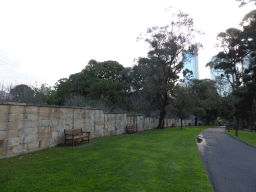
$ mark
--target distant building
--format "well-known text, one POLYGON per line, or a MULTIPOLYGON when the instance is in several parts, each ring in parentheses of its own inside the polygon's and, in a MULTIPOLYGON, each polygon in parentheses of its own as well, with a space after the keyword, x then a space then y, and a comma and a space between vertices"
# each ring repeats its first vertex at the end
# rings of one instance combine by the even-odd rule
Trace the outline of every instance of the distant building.
MULTIPOLYGON (((223 79, 221 83, 222 83, 223 89, 218 93, 221 95, 228 93, 230 93, 232 91, 231 84, 233 81, 234 80, 230 77, 229 81, 225 78, 227 77, 223 77, 222 79, 223 79)), ((211 66, 210 68, 211 76, 211 80, 220 81, 221 79, 222 78, 220 77, 225 75, 225 71, 221 69, 213 69, 215 68, 211 66)), ((244 71, 249 68, 250 58, 250 56, 246 56, 243 60, 242 64, 240 63, 239 63, 235 66, 237 67, 239 71, 244 71)), ((216 56, 215 56, 209 61, 214 61, 216 58, 216 56)))
MULTIPOLYGON (((225 76, 224 78, 225 72, 225 71, 221 69, 214 69, 213 65, 212 67, 211 65, 210 68, 211 80, 216 81, 217 87, 218 87, 217 90, 219 94, 219 95, 224 96, 229 94, 232 90, 231 84, 226 78, 225 76)), ((214 55, 210 61, 214 61, 216 59, 216 55, 215 57, 214 55)), ((232 79, 229 80, 232 82, 232 79)))
MULTIPOLYGON (((191 54, 187 52, 183 52, 183 60, 182 60, 184 64, 183 68, 183 72, 186 68, 187 69, 193 72, 193 77, 191 78, 198 79, 199 79, 199 74, 198 57, 198 53, 195 54, 197 55, 191 55, 191 54)), ((183 78, 184 80, 184 77, 183 78)))
MULTIPOLYGON (((183 57, 182 62, 184 63, 183 70, 183 71, 187 69, 193 72, 191 80, 192 79, 199 79, 199 73, 198 58, 198 54, 194 55, 191 54, 187 52, 183 52, 183 57)), ((185 80, 184 75, 183 77, 183 82, 180 82, 179 85, 183 87, 187 87, 190 86, 188 81, 185 80)))

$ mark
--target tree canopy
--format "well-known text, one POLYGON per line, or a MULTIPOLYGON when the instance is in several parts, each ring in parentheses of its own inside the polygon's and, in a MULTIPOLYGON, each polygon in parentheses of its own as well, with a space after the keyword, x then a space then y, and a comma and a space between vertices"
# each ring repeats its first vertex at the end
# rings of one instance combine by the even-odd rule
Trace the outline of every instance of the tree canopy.
POLYGON ((141 70, 144 71, 148 71, 147 75, 141 76, 142 89, 144 90, 148 89, 148 94, 152 96, 149 96, 154 99, 160 112, 160 116, 158 128, 164 128, 164 118, 166 113, 165 108, 169 103, 168 92, 172 89, 179 78, 178 73, 182 70, 183 66, 182 57, 182 53, 185 51, 189 52, 192 55, 196 53, 201 44, 193 42, 196 35, 203 34, 198 30, 194 29, 193 23, 193 19, 187 14, 181 11, 173 15, 172 21, 168 25, 161 27, 155 27, 149 28, 147 32, 150 36, 144 40, 149 44, 150 48, 147 58, 138 58, 138 66, 142 68, 144 66, 151 70, 141 70), (192 46, 196 44, 198 46, 192 46))

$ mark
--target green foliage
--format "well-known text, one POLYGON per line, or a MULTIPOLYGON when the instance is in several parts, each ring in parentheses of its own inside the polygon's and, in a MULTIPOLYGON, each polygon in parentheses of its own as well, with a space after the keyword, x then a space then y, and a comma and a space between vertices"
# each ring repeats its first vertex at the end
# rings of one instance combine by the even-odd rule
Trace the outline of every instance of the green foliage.
POLYGON ((148 30, 149 37, 144 40, 149 43, 150 47, 147 58, 138 58, 138 65, 135 69, 140 71, 139 75, 136 71, 134 77, 138 80, 134 87, 138 90, 142 89, 150 99, 150 103, 156 103, 152 106, 152 110, 158 109, 160 112, 160 118, 158 128, 163 128, 164 119, 166 112, 165 110, 167 105, 169 104, 168 97, 168 92, 172 90, 175 84, 179 78, 178 73, 182 70, 183 66, 182 57, 182 53, 186 51, 194 55, 200 47, 200 43, 197 43, 198 46, 192 46, 196 43, 192 41, 196 35, 200 35, 202 33, 199 31, 194 29, 193 24, 193 19, 189 17, 189 15, 180 11, 177 14, 173 13, 173 20, 170 22, 171 24, 161 27, 153 27, 148 30))
POLYGON ((13 100, 14 102, 29 103, 33 103, 34 99, 35 92, 32 88, 27 85, 23 84, 21 84, 16 86, 10 90, 10 95, 13 96, 13 100))
POLYGON ((173 95, 172 93, 173 98, 172 98, 170 103, 168 107, 168 110, 170 110, 172 114, 173 115, 181 119, 181 129, 182 127, 182 120, 183 120, 190 117, 192 111, 194 106, 193 95, 192 89, 191 88, 187 88, 176 86, 173 91, 173 95))
POLYGON ((202 80, 194 79, 190 81, 190 85, 192 90, 195 94, 193 98, 195 105, 196 109, 192 110, 193 114, 201 119, 204 119, 208 121, 208 123, 214 120, 219 116, 221 111, 221 107, 220 103, 221 103, 220 97, 217 92, 217 89, 215 85, 215 82, 210 80, 202 80))
POLYGON ((206 112, 205 109, 198 107, 194 107, 191 111, 191 113, 200 118, 204 118, 206 116, 206 112))
POLYGON ((50 91, 48 94, 47 92, 46 99, 46 103, 49 105, 58 105, 56 104, 60 103, 60 98, 57 97, 57 91, 54 90, 50 91))

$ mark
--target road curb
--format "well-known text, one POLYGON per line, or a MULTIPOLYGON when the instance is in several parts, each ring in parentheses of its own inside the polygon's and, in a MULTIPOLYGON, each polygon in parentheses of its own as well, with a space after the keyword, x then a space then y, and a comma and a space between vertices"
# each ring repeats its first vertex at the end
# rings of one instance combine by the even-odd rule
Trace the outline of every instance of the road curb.
POLYGON ((228 130, 225 130, 225 135, 226 134, 235 139, 241 141, 241 142, 250 146, 256 149, 256 146, 254 146, 239 139, 235 137, 230 135, 227 133, 226 132, 228 130))

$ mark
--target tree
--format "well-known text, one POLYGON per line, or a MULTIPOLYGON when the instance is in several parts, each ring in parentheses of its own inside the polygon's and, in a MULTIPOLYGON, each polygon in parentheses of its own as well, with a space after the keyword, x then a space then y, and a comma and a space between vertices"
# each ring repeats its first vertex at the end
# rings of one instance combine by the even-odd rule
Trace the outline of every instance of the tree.
POLYGON ((55 101, 56 102, 55 105, 64 105, 65 101, 65 100, 69 98, 71 94, 71 81, 69 79, 65 78, 62 78, 60 79, 56 82, 54 87, 56 92, 57 93, 53 92, 52 91, 53 96, 54 96, 51 101, 55 101))
POLYGON ((204 80, 192 79, 189 84, 194 94, 193 101, 194 99, 195 105, 194 103, 195 108, 192 109, 192 114, 195 115, 195 120, 197 120, 197 118, 204 119, 209 123, 209 122, 213 122, 219 115, 221 110, 220 105, 220 97, 217 92, 217 89, 215 85, 215 82, 207 79, 204 80))
POLYGON ((255 2, 255 6, 256 4, 256 0, 235 0, 242 3, 238 6, 240 7, 244 7, 242 6, 249 4, 247 3, 255 2))
POLYGON ((11 96, 15 97, 14 98, 14 101, 17 102, 29 103, 33 103, 34 97, 35 92, 34 91, 32 88, 27 85, 23 84, 19 84, 21 85, 18 85, 11 89, 10 92, 11 96))
POLYGON ((193 107, 194 103, 192 94, 192 90, 191 88, 187 88, 176 86, 173 91, 173 95, 172 93, 173 98, 172 98, 170 103, 168 106, 168 108, 171 112, 171 114, 181 119, 181 129, 183 129, 183 120, 190 117, 193 107))
MULTIPOLYGON (((233 92, 238 89, 238 88, 241 84, 241 80, 240 79, 242 76, 239 70, 238 69, 238 64, 243 62, 242 61, 244 57, 246 57, 247 53, 245 47, 244 45, 243 47, 243 38, 242 31, 238 29, 234 28, 230 28, 223 32, 219 33, 217 37, 220 43, 216 46, 222 49, 222 51, 218 53, 217 58, 219 62, 215 59, 215 64, 217 64, 213 67, 216 69, 220 69, 224 71, 224 75, 229 82, 230 82, 232 89, 233 92)), ((234 115, 233 120, 233 126, 236 127, 236 119, 237 119, 234 115)), ((233 114, 235 114, 235 104, 233 107, 233 114)), ((237 128, 236 130, 236 136, 237 134, 237 128)))
POLYGON ((250 73, 252 74, 254 70, 244 70, 248 66, 245 66, 245 58, 249 58, 252 66, 253 60, 255 60, 256 46, 256 32, 255 34, 256 26, 256 10, 254 10, 246 14, 241 23, 243 30, 239 30, 234 28, 227 29, 226 32, 223 32, 218 35, 219 42, 218 46, 224 50, 218 53, 217 57, 220 61, 218 63, 216 59, 214 63, 215 64, 214 69, 221 69, 225 72, 225 76, 227 80, 231 83, 232 89, 232 93, 234 98, 232 104, 233 102, 233 108, 232 113, 234 114, 233 119, 233 125, 236 129, 236 136, 238 135, 236 122, 239 116, 243 116, 241 111, 238 110, 239 104, 244 99, 238 97, 244 97, 247 91, 239 87, 243 86, 250 87, 249 84, 252 79, 248 81, 250 78, 250 73), (242 70, 237 68, 242 65, 242 70), (238 92, 243 91, 240 93, 238 92))
POLYGON ((47 87, 46 84, 42 84, 40 88, 33 87, 33 88, 35 92, 34 101, 33 103, 35 104, 39 104, 43 105, 46 104, 47 94, 51 91, 51 87, 47 87))
POLYGON ((193 19, 189 17, 189 15, 180 11, 176 14, 173 14, 173 19, 168 25, 161 27, 153 27, 147 30, 151 36, 145 39, 146 42, 149 43, 150 47, 147 58, 139 58, 138 65, 143 65, 147 67, 147 68, 151 68, 150 72, 155 72, 143 77, 141 81, 143 88, 143 90, 148 88, 149 95, 156 100, 158 105, 157 107, 160 111, 159 123, 157 128, 164 128, 164 119, 166 114, 165 107, 169 104, 168 91, 172 90, 175 84, 179 78, 178 74, 183 67, 182 58, 182 53, 186 51, 190 52, 192 55, 196 53, 201 44, 196 44, 199 46, 192 46, 196 43, 192 41, 196 35, 201 34, 201 32, 194 29, 193 24, 193 19))

